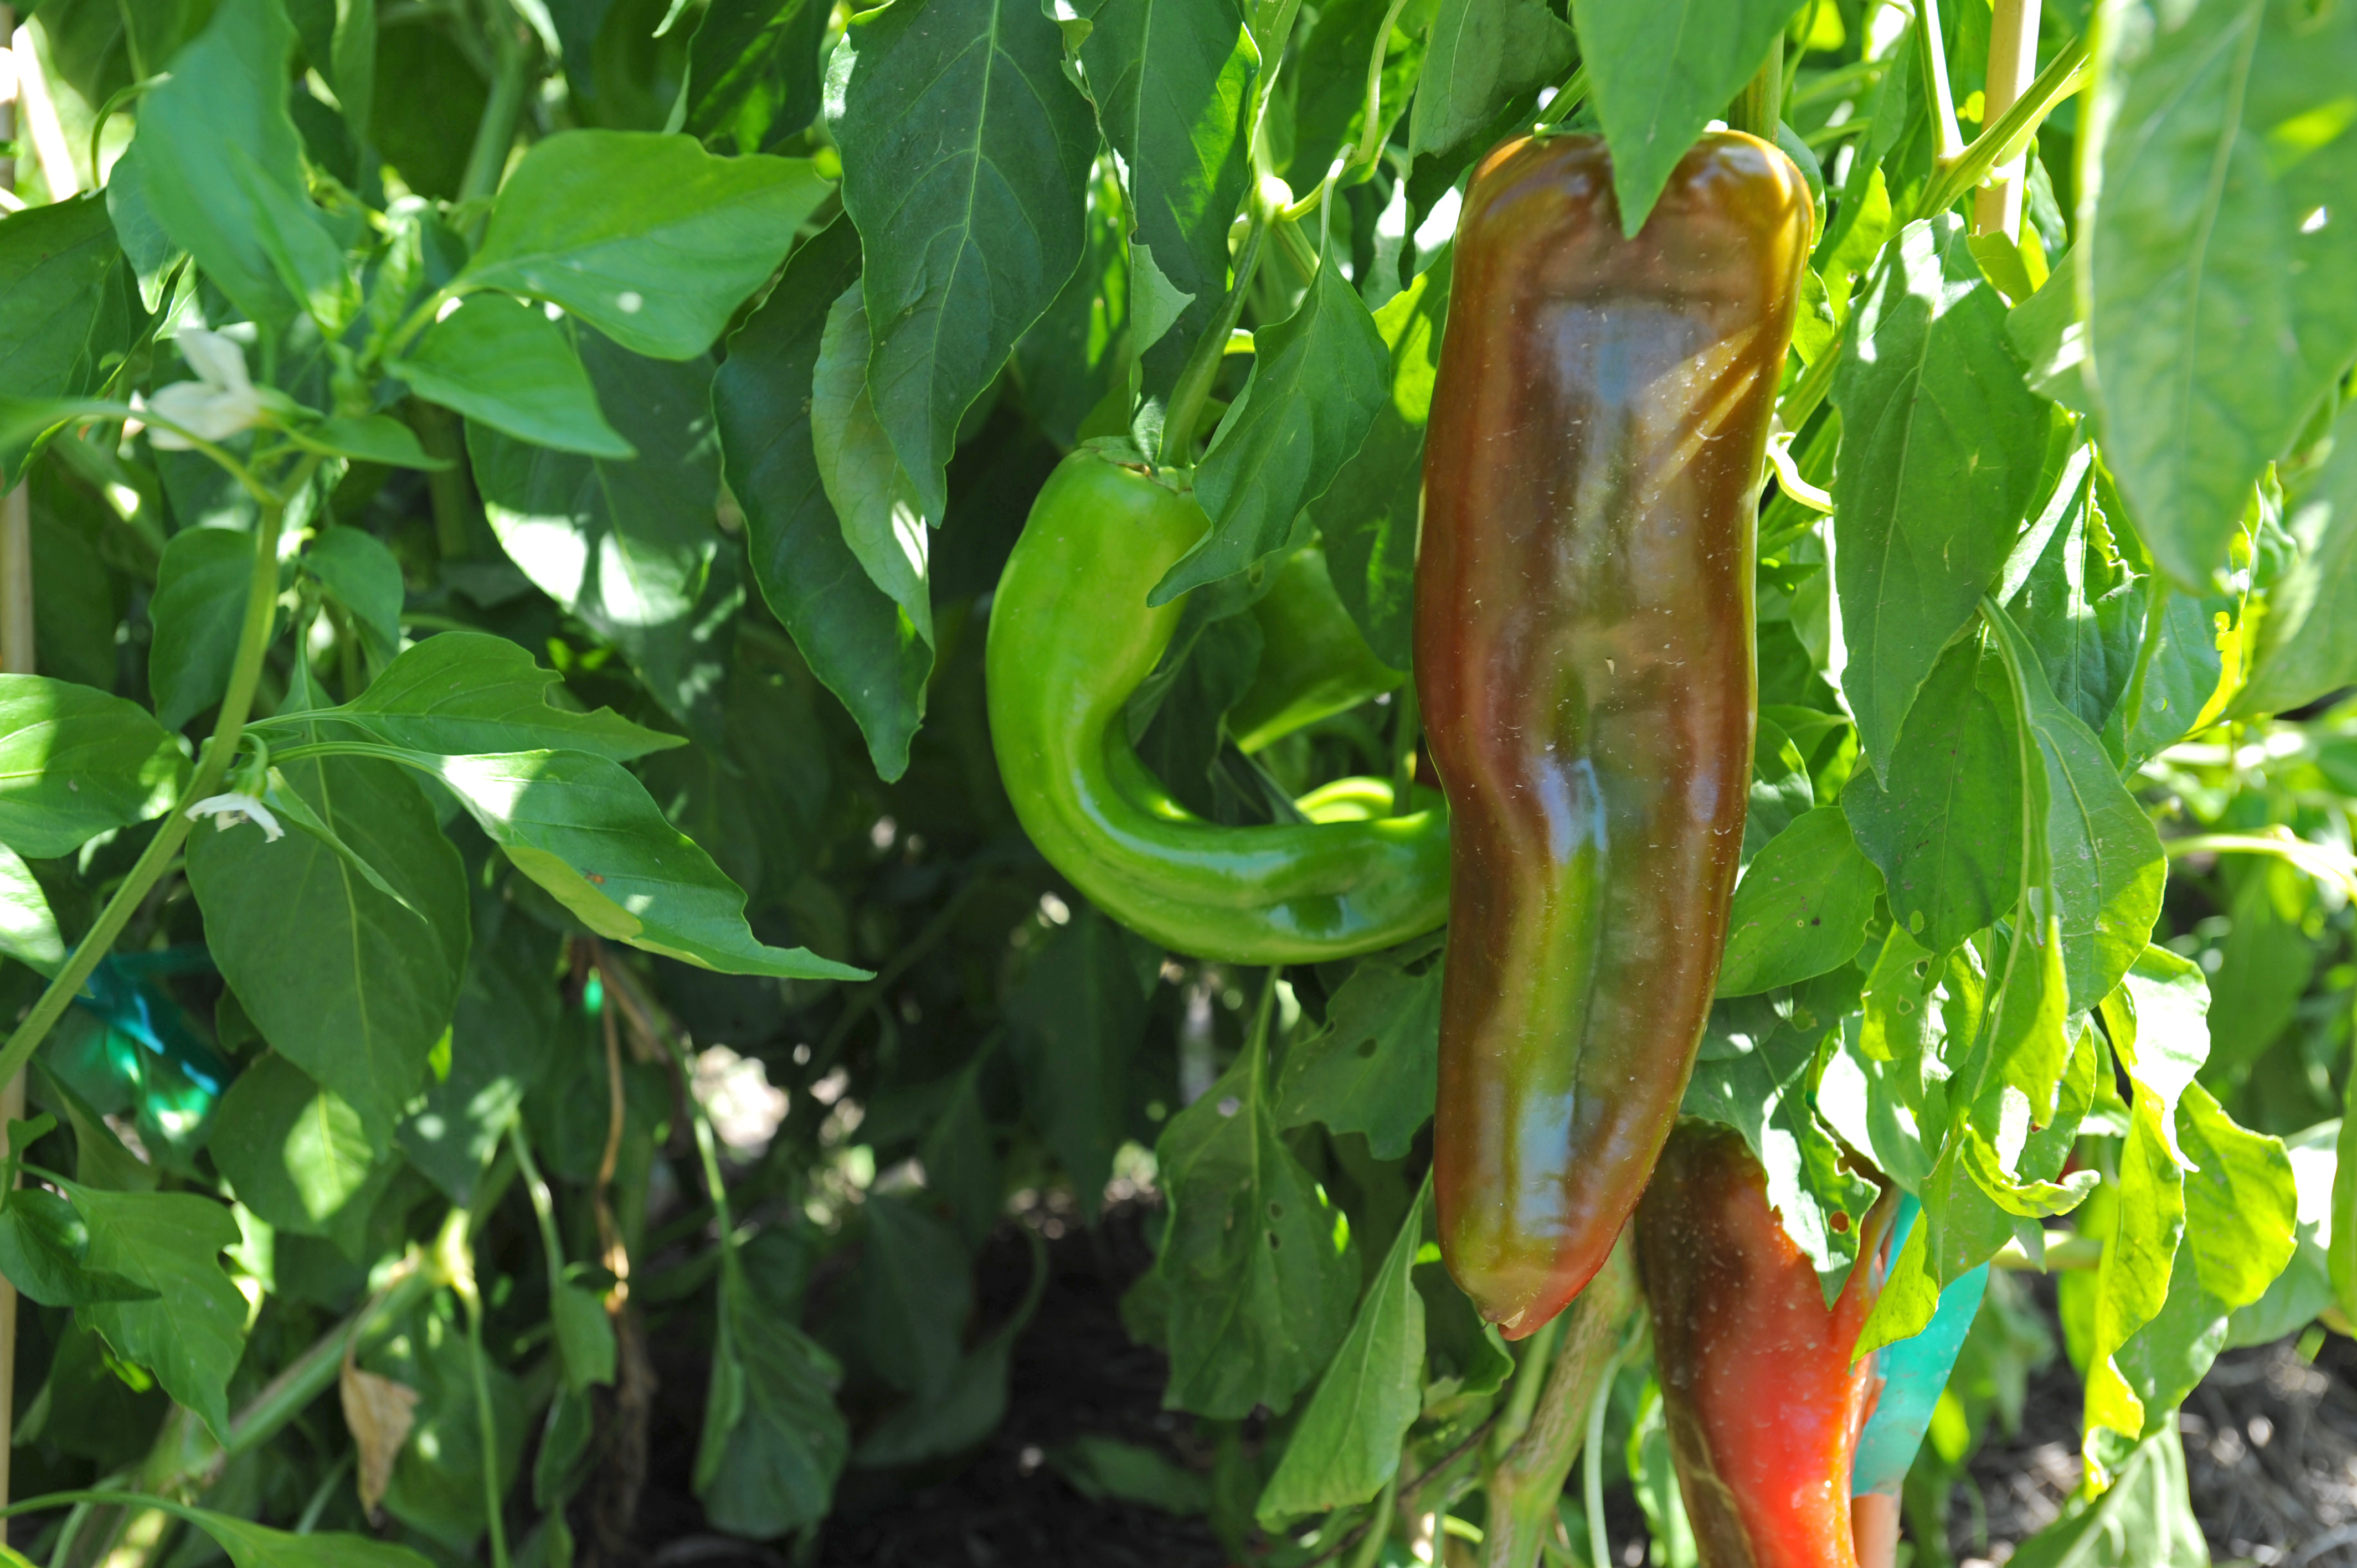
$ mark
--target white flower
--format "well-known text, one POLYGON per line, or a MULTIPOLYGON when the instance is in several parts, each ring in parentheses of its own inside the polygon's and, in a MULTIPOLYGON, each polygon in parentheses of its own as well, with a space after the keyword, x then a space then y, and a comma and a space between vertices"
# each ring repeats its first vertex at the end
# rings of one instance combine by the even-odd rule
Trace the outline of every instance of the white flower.
MULTIPOLYGON (((207 441, 223 441, 263 422, 264 405, 261 395, 251 382, 241 347, 233 340, 193 322, 184 321, 176 333, 182 357, 200 379, 162 386, 144 406, 154 415, 207 441)), ((160 424, 150 425, 150 439, 156 447, 168 450, 190 450, 193 444, 187 436, 160 424)))
POLYGON ((193 822, 210 815, 215 819, 217 831, 225 832, 241 822, 251 820, 264 830, 266 842, 274 842, 285 835, 275 816, 260 800, 249 795, 231 792, 208 797, 187 809, 185 815, 193 822))

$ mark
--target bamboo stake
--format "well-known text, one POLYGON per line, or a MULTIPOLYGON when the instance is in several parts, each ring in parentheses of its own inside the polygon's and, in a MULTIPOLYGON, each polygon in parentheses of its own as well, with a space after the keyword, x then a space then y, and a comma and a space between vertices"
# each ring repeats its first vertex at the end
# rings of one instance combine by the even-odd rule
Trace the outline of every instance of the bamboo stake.
MULTIPOLYGON (((35 629, 28 492, 20 481, 0 499, 0 671, 31 673, 35 667, 35 629)), ((0 1506, 9 1501, 16 1339, 17 1295, 14 1286, 0 1277, 0 1506)), ((10 55, 6 81, 0 82, 0 140, 13 140, 19 119, 16 106, 27 77, 38 77, 38 70, 24 63, 30 58, 29 35, 16 33, 11 6, 0 3, 0 37, 19 40, 10 55)), ((24 1118, 25 1078, 20 1069, 0 1090, 0 1123, 24 1118)), ((0 189, 15 189, 15 159, 0 157, 0 189)))
MULTIPOLYGON (((1994 0, 1982 124, 1992 125, 2023 96, 2035 78, 2040 15, 2039 0, 1994 0)), ((1975 192, 1973 228, 1976 233, 2002 233, 2010 240, 2018 240, 2023 206, 2027 154, 1994 170, 1988 182, 1975 192)))

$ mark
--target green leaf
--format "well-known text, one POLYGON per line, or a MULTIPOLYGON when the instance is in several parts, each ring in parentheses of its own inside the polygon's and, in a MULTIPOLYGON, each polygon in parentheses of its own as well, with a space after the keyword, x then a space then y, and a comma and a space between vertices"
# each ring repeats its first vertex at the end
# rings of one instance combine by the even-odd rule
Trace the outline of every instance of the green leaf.
POLYGON ((1083 250, 1084 184, 1098 142, 1090 109, 1063 73, 1061 34, 1033 0, 932 0, 876 8, 854 18, 829 66, 827 117, 845 165, 844 204, 866 244, 865 296, 871 322, 887 324, 876 336, 868 372, 877 411, 931 518, 946 510, 945 468, 963 412, 997 374, 1017 340, 1044 313, 1079 263, 1083 250))
POLYGON ((2068 1011, 2077 1014, 2093 1006, 2111 992, 2144 951, 2158 913, 2168 869, 2159 841, 2149 817, 2121 781, 2103 746, 2083 723, 2055 699, 2033 654, 2010 619, 1999 610, 1988 618, 1995 638, 2015 650, 2011 662, 2019 673, 2015 694, 2025 735, 2036 741, 2039 765, 2031 778, 2042 786, 2044 799, 2032 800, 2030 809, 2043 822, 2069 986, 2068 1011))
POLYGON ((421 790, 393 765, 371 759, 329 757, 288 763, 283 771, 317 815, 400 891, 409 908, 371 886, 327 844, 298 833, 270 843, 253 825, 193 832, 188 845, 188 876, 206 918, 207 940, 225 978, 264 1036, 280 1053, 357 1112, 371 1149, 382 1149, 404 1104, 418 1089, 429 1054, 449 1023, 468 949, 468 901, 464 868, 421 790))
POLYGON ((1886 782, 1904 720, 1943 650, 1998 575, 2031 500, 2047 450, 2048 407, 2022 384, 2020 366, 2004 335, 2005 306, 1969 254, 1962 220, 1944 215, 1910 224, 1888 251, 1844 339, 1832 395, 1843 416, 1843 456, 1834 482, 1836 585, 1849 659, 1844 683, 1867 758, 1886 782))
MULTIPOLYGON (((1540 0, 1442 0, 1431 26, 1421 76, 1410 117, 1409 142, 1411 154, 1447 153, 1485 130, 1496 113, 1520 94, 1560 77, 1579 52, 1572 29, 1540 0)), ((1611 22, 1608 16, 1589 46, 1591 81, 1598 75, 1597 49, 1611 47, 1611 22)), ((1578 12, 1579 38, 1587 40, 1596 27, 1584 5, 1578 12)), ((1680 139, 1679 155, 1701 129, 1701 120, 1680 139)), ((1727 94, 1722 94, 1714 113, 1723 111, 1727 94)), ((1656 19, 1646 24, 1649 33, 1660 25, 1656 19)))
POLYGON ((1220 1419, 1240 1419, 1260 1404, 1281 1413, 1319 1371, 1348 1331, 1360 1274, 1343 1218, 1278 1136, 1268 1101, 1262 1049, 1250 1047, 1204 1095, 1172 1119, 1157 1144, 1159 1171, 1172 1209, 1155 1271, 1167 1294, 1166 1343, 1172 1365, 1165 1405, 1220 1419))
POLYGON ((2222 683, 2222 666, 2213 607, 2226 602, 2222 597, 2207 600, 2175 591, 2165 577, 2156 575, 2147 585, 2146 629, 2134 676, 2117 714, 2125 766, 2137 767, 2193 731, 2222 683))
POLYGON ((2184 1179, 2177 1155, 2174 1109, 2142 1082, 2134 1083, 2130 1125, 2120 1153, 2115 1225, 2105 1244, 2095 1288, 2093 1336, 2086 1368, 2084 1427, 2090 1454, 2096 1452, 2095 1434, 2104 1428, 2132 1441, 2141 1434, 2151 1413, 2116 1359, 2123 1347, 2163 1312, 2186 1219, 2184 1179))
POLYGON ((822 50, 830 12, 822 0, 717 0, 706 9, 690 43, 684 130, 712 145, 726 141, 736 154, 765 152, 808 128, 822 106, 822 50))
POLYGON ((212 1510, 159 1504, 196 1524, 220 1545, 235 1568, 428 1568, 428 1560, 405 1546, 343 1532, 327 1531, 291 1533, 212 1510))
POLYGON ((1211 531, 1171 568, 1148 596, 1149 605, 1166 604, 1189 590, 1243 571, 1285 545, 1303 508, 1317 499, 1362 443, 1385 401, 1392 377, 1389 349, 1360 296, 1329 252, 1293 315, 1255 333, 1256 355, 1252 377, 1222 419, 1195 475, 1195 496, 1211 520, 1211 531))
POLYGON ((998 1430, 1006 1413, 1010 1361, 1016 1341, 1036 1310, 1048 1281, 1048 1261, 1045 1248, 1034 1240, 1032 1283, 1016 1311, 974 1349, 961 1357, 937 1395, 909 1400, 873 1426, 855 1454, 855 1463, 866 1467, 907 1465, 971 1451, 998 1430))
MULTIPOLYGON (((371 1178, 388 1128, 371 1126, 355 1106, 313 1079, 285 1055, 274 1051, 242 1070, 218 1105, 209 1145, 216 1164, 234 1187, 239 1200, 279 1231, 330 1236, 340 1229, 341 1211, 371 1194, 371 1178)), ((365 1225, 365 1206, 357 1219, 365 1225)))
POLYGON ((1930 1324, 1943 1291, 1949 1283, 1986 1262, 2016 1233, 2017 1222, 1993 1200, 1967 1168, 1964 1144, 1976 1134, 1961 1123, 1952 1131, 1921 1190, 1922 1215, 1892 1261, 1882 1293, 1862 1327, 1854 1356, 1915 1336, 1930 1324))
POLYGON ((1135 239, 1150 251, 1157 274, 1193 300, 1178 318, 1184 338, 1190 340, 1203 329, 1228 287, 1229 228, 1250 185, 1250 117, 1260 55, 1232 0, 1170 4, 1166 0, 1100 0, 1086 13, 1092 25, 1080 53, 1106 139, 1127 167, 1135 239))
POLYGON ((1276 1531, 1292 1519, 1364 1502, 1381 1490, 1398 1470, 1404 1437, 1421 1412, 1426 1312, 1412 1275, 1422 1240, 1427 1183, 1404 1219, 1388 1253, 1366 1292, 1348 1333, 1292 1431, 1275 1471, 1260 1493, 1254 1512, 1264 1528, 1276 1531))
POLYGON ((500 294, 472 295, 429 328, 405 357, 388 361, 387 369, 425 398, 524 443, 608 459, 628 459, 636 455, 631 446, 608 424, 580 360, 563 332, 537 308, 500 294))
POLYGON ((2298 548, 2291 568, 2266 586, 2263 607, 2255 606, 2256 632, 2249 679, 2233 701, 2236 714, 2271 714, 2297 708, 2357 681, 2357 404, 2352 404, 2335 421, 2331 449, 2325 461, 2286 499, 2285 528, 2298 548))
POLYGON ((238 1243, 241 1230, 227 1208, 208 1198, 179 1193, 113 1192, 62 1180, 59 1185, 89 1230, 87 1265, 157 1293, 156 1299, 97 1303, 77 1309, 77 1318, 100 1334, 119 1357, 151 1369, 172 1398, 199 1417, 217 1438, 226 1438, 229 1423, 226 1386, 243 1352, 248 1304, 221 1266, 219 1253, 238 1243))
POLYGON ((429 1075, 420 1105, 400 1123, 397 1136, 406 1157, 455 1203, 464 1207, 529 1090, 541 1081, 548 1068, 559 1015, 555 975, 561 946, 557 934, 521 913, 505 899, 485 892, 477 897, 474 940, 451 1021, 447 1077, 429 1075))
POLYGON ((1374 1158, 1394 1160, 1405 1155, 1415 1132, 1432 1114, 1437 1087, 1442 963, 1435 939, 1361 960, 1329 998, 1325 1027, 1289 1047, 1282 1065, 1275 1098, 1277 1124, 1287 1129, 1317 1120, 1336 1133, 1364 1133, 1374 1158))
POLYGON ((1841 808, 1824 805, 1798 817, 1751 861, 1735 892, 1717 986, 1718 996, 1746 995, 1805 980, 1841 966, 1858 953, 1881 886, 1881 876, 1858 848, 1841 808))
POLYGON ((283 724, 318 726, 331 734, 350 729, 400 748, 454 755, 541 750, 577 751, 620 762, 685 744, 683 738, 647 729, 601 707, 587 714, 556 706, 549 699, 564 687, 561 676, 536 664, 529 651, 504 638, 455 629, 435 635, 403 651, 356 700, 340 707, 317 710, 260 726, 270 734, 283 724))
POLYGON ((2212 1560, 2201 1524, 2192 1514, 2180 1439, 2173 1422, 2133 1449, 2117 1466, 2115 1484, 2096 1498, 2076 1494, 2065 1503, 2062 1516, 2021 1544, 2009 1562, 2020 1568, 2208 1568, 2212 1560))
MULTIPOLYGON (((0 384, 23 400, 92 396, 103 383, 103 356, 130 348, 132 321, 119 288, 108 283, 121 254, 103 193, 93 193, 0 217, 0 384)), ((0 485, 13 486, 22 480, 25 452, 12 445, 0 449, 0 485)))
POLYGON ((1879 1190, 1849 1167, 1846 1155, 1811 1103, 1824 1026, 1803 1028, 1780 1017, 1766 1000, 1747 999, 1715 1006, 1697 1064, 1682 1102, 1681 1112, 1737 1128, 1766 1172, 1768 1195, 1792 1242, 1809 1257, 1828 1288, 1837 1288, 1856 1253, 1862 1222, 1879 1190))
POLYGON ((1610 0, 1572 0, 1582 59, 1614 163, 1614 183, 1624 234, 1636 235, 1681 157, 1759 70, 1772 38, 1796 8, 1796 0, 1738 0, 1734 4, 1684 0, 1652 6, 1612 4, 1610 0))
POLYGON ((790 1320, 761 1303, 740 1270, 724 1264, 711 1387, 693 1484, 712 1524, 731 1533, 765 1541, 815 1523, 826 1515, 849 1444, 846 1422, 831 1396, 842 1374, 833 1358, 790 1320))
POLYGON ((66 950, 43 888, 15 851, 0 844, 0 956, 14 959, 45 976, 53 976, 66 960, 66 950))
POLYGON ((2080 252, 2075 248, 2055 263, 2046 283, 2007 315, 2007 338, 2027 363, 2026 382, 2032 390, 2077 413, 2091 413, 2094 404, 2084 379, 2086 358, 2086 328, 2079 314, 2078 274, 2080 252))
POLYGON ((296 37, 276 0, 223 0, 205 31, 170 60, 170 77, 139 101, 141 189, 165 231, 194 257, 203 273, 251 321, 274 333, 299 310, 307 311, 328 335, 340 331, 359 307, 359 289, 320 209, 310 201, 297 135, 286 111, 286 70, 296 37))
POLYGON ((23 1294, 40 1305, 59 1309, 108 1303, 159 1299, 156 1291, 119 1274, 86 1266, 90 1240, 88 1227, 66 1200, 38 1187, 11 1191, 0 1211, 0 1269, 23 1294))
POLYGON ((452 467, 450 460, 427 456, 411 427, 386 414, 370 414, 357 417, 330 417, 302 430, 303 437, 316 446, 349 458, 394 467, 437 471, 452 467))
POLYGON ((1046 1458, 1056 1473, 1083 1497, 1094 1501, 1109 1498, 1136 1503, 1183 1518, 1204 1513, 1211 1505, 1211 1487, 1203 1477, 1175 1464, 1157 1451, 1097 1434, 1082 1432, 1069 1444, 1049 1451, 1046 1458))
POLYGON ((360 1366, 413 1388, 420 1394, 410 1440, 402 1447, 384 1501, 386 1511, 463 1561, 485 1531, 486 1468, 501 1496, 519 1471, 528 1409, 523 1387, 493 1358, 474 1359, 454 1303, 446 1295, 440 1303, 429 1301, 388 1326, 395 1330, 360 1350, 360 1366), (479 1376, 493 1417, 487 1435, 476 1389, 479 1376))
POLYGON ((600 397, 640 455, 629 461, 549 452, 470 424, 468 446, 490 520, 508 554, 541 589, 624 652, 655 699, 694 731, 716 736, 734 612, 743 593, 716 522, 720 472, 710 413, 711 361, 701 358, 679 364, 645 360, 585 330, 578 345, 600 397))
POLYGON ((888 781, 899 779, 908 767, 909 743, 922 717, 932 650, 903 612, 871 581, 852 552, 823 490, 811 433, 813 374, 830 306, 860 274, 860 241, 848 220, 840 220, 794 252, 780 284, 733 339, 715 381, 713 400, 730 489, 745 509, 752 571, 761 592, 817 676, 858 722, 877 772, 888 781))
POLYGON ((149 682, 161 725, 175 732, 218 702, 225 693, 241 633, 253 568, 254 542, 250 533, 229 529, 194 528, 175 535, 165 547, 149 613, 154 630, 148 655, 149 682))
POLYGON ((75 1178, 87 1184, 118 1191, 153 1191, 159 1186, 157 1170, 133 1154, 95 1110, 68 1085, 51 1073, 40 1057, 36 1057, 29 1069, 36 1101, 62 1112, 72 1131, 76 1150, 75 1178))
POLYGON ((1324 538, 1329 568, 1335 588, 1379 659, 1396 669, 1410 667, 1413 565, 1422 490, 1423 443, 1441 345, 1451 278, 1451 252, 1445 249, 1427 269, 1372 316, 1389 354, 1390 398, 1380 407, 1361 446, 1308 510, 1324 538))
POLYGON ((2093 114, 2100 166, 2083 246, 2088 350, 2107 458, 2157 563, 2179 584, 2199 588, 2221 564, 2262 467, 2283 453, 2357 355, 2357 231, 2345 219, 2357 206, 2357 156, 2352 156, 2350 82, 2357 78, 2357 13, 2288 0, 2204 0, 2172 6, 2125 0, 2102 28, 2105 50, 2093 114))
POLYGON ((1008 1003, 1010 1042, 1020 1072, 1026 1112, 1069 1175, 1084 1215, 1093 1223, 1120 1145, 1129 1134, 1132 1114, 1132 1061, 1145 1036, 1151 970, 1142 977, 1133 953, 1143 945, 1091 907, 1082 905, 1039 954, 1008 1003))
POLYGON ((1840 801, 1862 850, 1884 875, 1892 915, 1925 950, 1942 953, 1991 923, 2018 898, 2022 847, 2020 775, 2012 699, 2002 664, 1976 636, 1966 636, 1942 653, 1901 730, 1885 781, 1865 768, 1853 774, 1840 801))
POLYGON ((28 859, 47 859, 68 854, 95 834, 142 822, 170 809, 188 767, 177 742, 135 703, 82 686, 27 674, 0 674, 0 843, 28 859))
POLYGON ((632 352, 662 360, 693 360, 713 346, 737 306, 770 276, 791 242, 795 230, 831 191, 810 161, 754 155, 726 159, 706 153, 691 136, 587 129, 564 133, 536 143, 501 187, 481 244, 454 286, 500 289, 555 303, 632 352))
POLYGON ((877 1193, 863 1206, 867 1226, 861 1261, 859 1332, 876 1372, 889 1385, 924 1400, 936 1400, 946 1391, 961 1360, 963 1334, 974 1304, 972 1273, 962 1244, 947 1222, 907 1199, 877 1193))
POLYGON ((324 530, 310 544, 301 558, 304 569, 322 583, 357 622, 378 657, 391 659, 400 650, 401 616, 406 596, 400 563, 388 546, 373 535, 355 527, 334 527, 324 530))
POLYGON ((599 1294, 587 1287, 568 1282, 559 1282, 552 1287, 549 1306, 552 1327, 559 1350, 566 1387, 578 1394, 595 1385, 614 1383, 618 1351, 614 1329, 599 1294))
POLYGON ((916 485, 899 459, 869 395, 867 367, 872 345, 861 286, 855 281, 834 302, 828 315, 813 374, 810 432, 825 495, 840 522, 845 542, 873 583, 892 599, 929 649, 934 639, 929 577, 931 534, 941 517, 925 513, 916 485))
POLYGON ((869 978, 868 972, 817 957, 803 948, 781 949, 759 942, 744 921, 744 893, 726 878, 703 850, 667 823, 642 785, 613 762, 578 753, 529 752, 510 755, 409 758, 442 781, 516 865, 596 933, 712 971, 791 978, 856 980, 869 978))
POLYGON ((2067 460, 2049 504, 2018 542, 1995 596, 2007 607, 2035 651, 2055 696, 2092 731, 2102 734, 2132 680, 2144 633, 2145 599, 2115 548, 2104 511, 2095 447, 2081 444, 2067 460))
MULTIPOLYGON (((1283 78, 1293 100, 1294 155, 1291 168, 1311 177, 1321 177, 1332 159, 1345 149, 1355 151, 1364 134, 1369 61, 1379 48, 1383 52, 1375 147, 1389 145, 1397 124, 1411 109, 1427 50, 1431 5, 1403 6, 1395 16, 1387 0, 1333 0, 1318 9, 1307 41, 1297 39, 1283 78)), ((1371 303, 1381 303, 1388 288, 1370 295, 1371 303)))
POLYGON ((2179 1138, 2192 1164, 2186 1173, 2186 1247, 2192 1256, 2202 1288, 2230 1310, 2258 1299, 2289 1262, 2294 1250, 2298 1197, 2290 1160, 2279 1139, 2250 1132, 2237 1125, 2199 1082, 2187 1087, 2177 1112, 2179 1138))

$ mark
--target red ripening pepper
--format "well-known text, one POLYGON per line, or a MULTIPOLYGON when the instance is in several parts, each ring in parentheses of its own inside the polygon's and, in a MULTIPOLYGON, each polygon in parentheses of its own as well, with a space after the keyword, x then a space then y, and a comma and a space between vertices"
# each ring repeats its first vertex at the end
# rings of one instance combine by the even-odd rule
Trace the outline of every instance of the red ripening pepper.
POLYGON ((1674 1122, 1715 988, 1742 837, 1754 724, 1753 534, 1772 399, 1787 351, 1812 220, 1807 187, 1784 154, 1755 137, 1709 134, 1684 157, 1638 236, 1623 238, 1605 145, 1587 135, 1514 140, 1484 158, 1465 198, 1425 460, 1425 510, 1416 578, 1415 665, 1428 743, 1451 809, 1451 893, 1435 1155, 1441 1243, 1454 1278, 1509 1337, 1527 1335, 1559 1313, 1606 1260, 1674 1122))
POLYGON ((1813 1263, 1792 1241, 1768 1199, 1765 1173, 1738 1132, 1717 1124, 1687 1121, 1671 1137, 1636 1216, 1637 1260, 1652 1312, 1656 1365, 1681 1496, 1695 1535, 1702 1568, 1857 1568, 1851 1507, 1852 1457, 1881 1384, 1870 1357, 1853 1365, 1851 1350, 1881 1288, 1880 1240, 1890 1206, 1878 1205, 1860 1237, 1859 1261, 1829 1308, 1813 1263))

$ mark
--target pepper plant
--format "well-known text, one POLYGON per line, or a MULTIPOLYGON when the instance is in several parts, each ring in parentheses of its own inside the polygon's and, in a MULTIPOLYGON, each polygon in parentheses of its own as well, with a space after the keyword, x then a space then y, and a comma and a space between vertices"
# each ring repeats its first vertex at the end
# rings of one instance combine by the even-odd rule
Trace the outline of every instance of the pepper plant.
POLYGON ((2205 1563, 2173 1413, 2224 1346, 2351 1331, 2357 1275, 2347 1144, 2357 736, 2357 8, 2322 0, 1736 0, 1651 7, 1591 0, 38 0, 14 39, 13 193, 0 202, 0 626, 20 649, 0 688, 0 1082, 22 1075, 0 1230, 14 1318, 10 1553, 49 1563, 613 1562, 631 1542, 660 1349, 695 1432, 684 1507, 712 1530, 825 1562, 841 1518, 973 1462, 1006 1411, 1011 1355, 1048 1283, 1041 1232, 1145 1218, 1155 1261, 1123 1300, 1209 1484, 1108 1438, 1052 1456, 1075 1484, 1203 1513, 1233 1562, 1600 1563, 1609 1488, 1633 1489, 1660 1563, 1694 1563, 1643 1310, 1623 1253, 1562 1317, 1509 1345, 1447 1275, 1429 1189, 1448 902, 1410 636, 1425 453, 1459 206, 1478 158, 1511 135, 1598 137, 1628 235, 1716 121, 1771 141, 1807 183, 1811 238, 1758 501, 1755 742, 1728 939, 1683 1112, 1740 1135, 1788 1245, 1840 1301, 1891 1190, 1920 1206, 1857 1348, 1912 1344, 1950 1289, 1999 1265, 1903 1493, 1918 1564, 1946 1562, 1946 1493, 2037 1334, 2019 1279, 2048 1270, 2085 1395, 2081 1487, 2016 1563, 2205 1563), (974 1263, 1003 1226, 1031 1239, 1030 1289, 979 1309, 974 1263), (1339 943, 1329 826, 1349 821, 1370 906, 1339 943), (1133 859, 1051 825, 1119 819, 1133 859), (1061 553, 1007 574, 1012 548, 1053 534, 1061 553))

